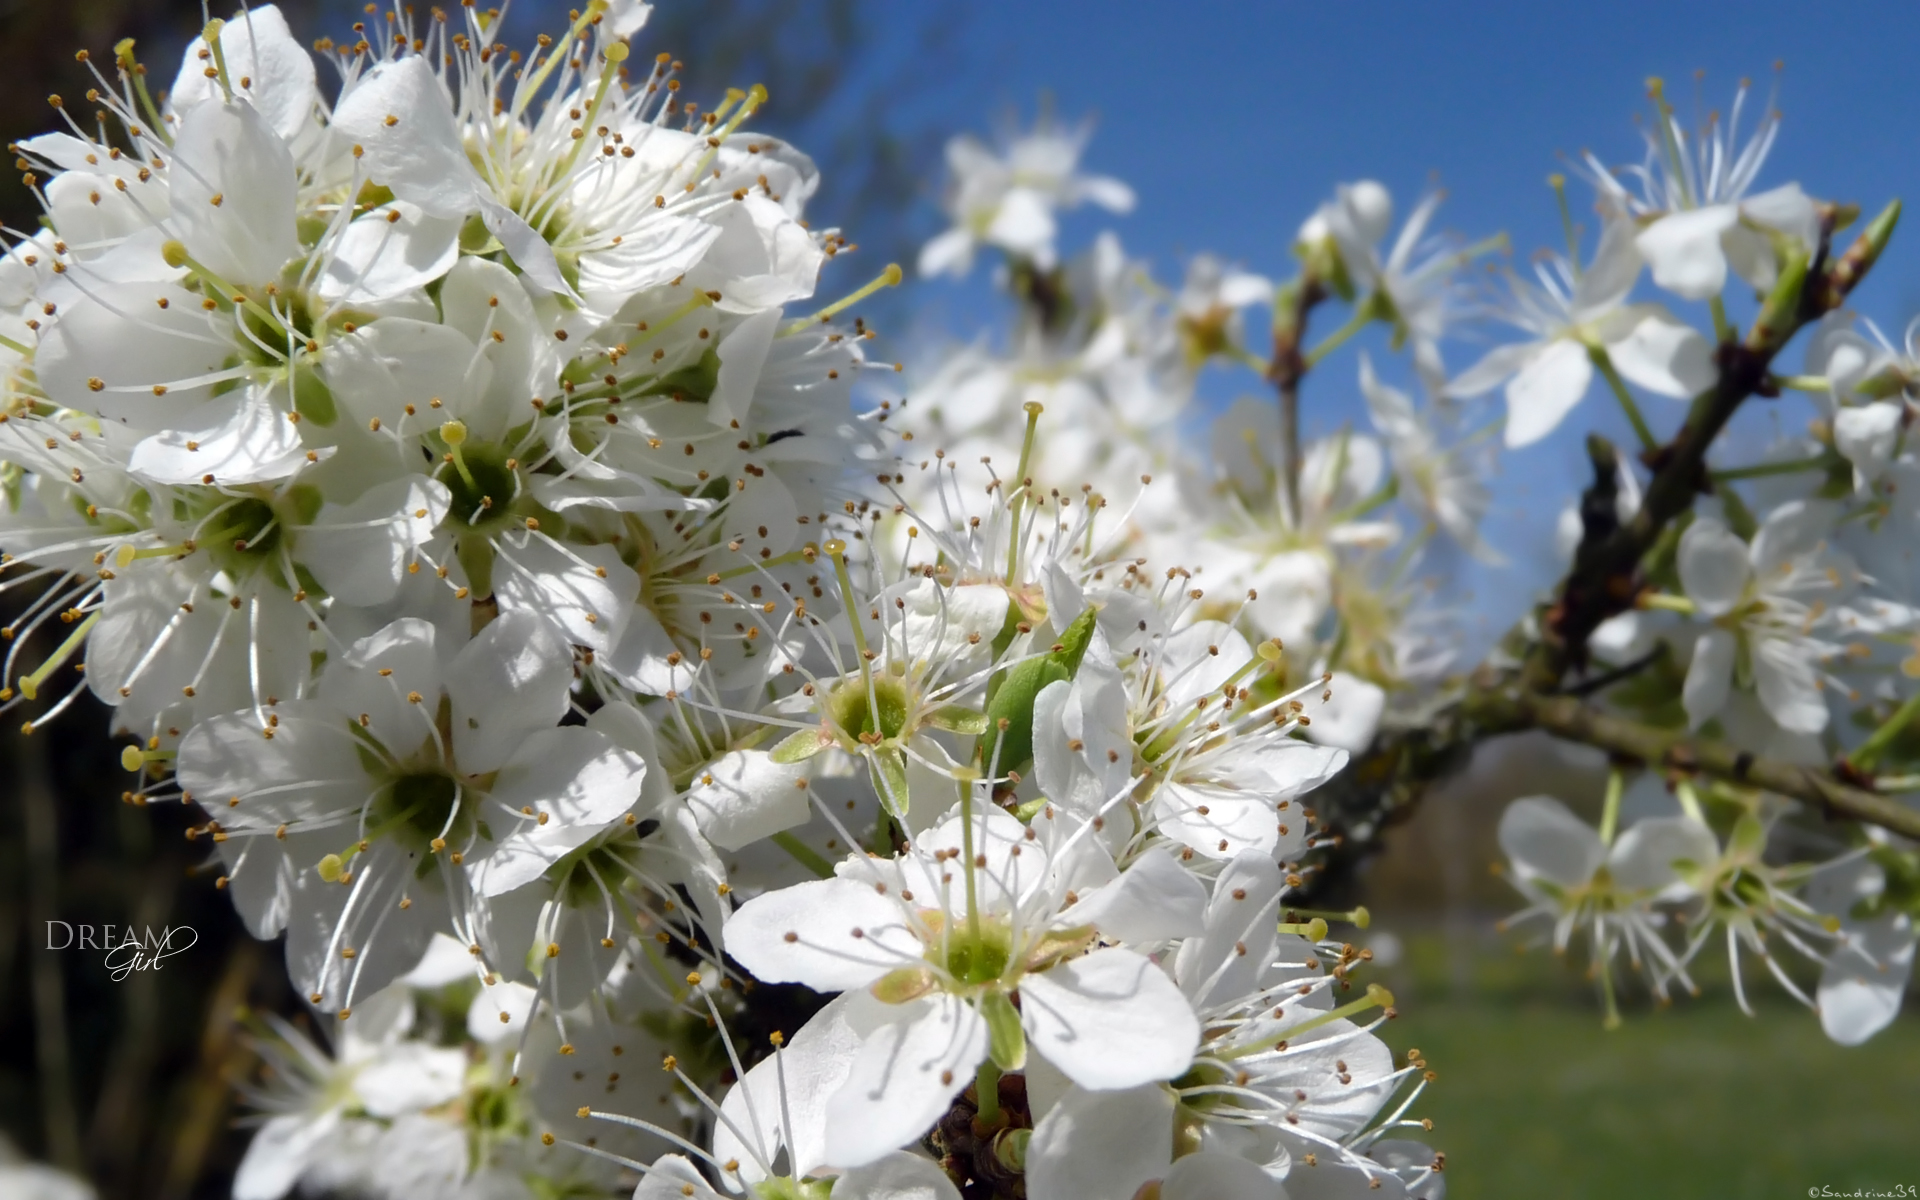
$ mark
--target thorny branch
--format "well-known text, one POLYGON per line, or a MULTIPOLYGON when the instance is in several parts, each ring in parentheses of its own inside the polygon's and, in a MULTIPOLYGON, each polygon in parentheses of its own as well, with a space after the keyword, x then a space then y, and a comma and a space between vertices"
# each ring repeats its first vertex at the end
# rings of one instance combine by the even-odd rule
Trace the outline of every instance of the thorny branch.
POLYGON ((1723 342, 1718 350, 1719 378, 1696 399, 1674 439, 1644 456, 1653 473, 1638 512, 1623 522, 1617 514, 1617 451, 1602 438, 1588 439, 1595 481, 1582 497, 1583 540, 1554 601, 1540 615, 1538 636, 1515 671, 1484 670, 1473 680, 1463 706, 1469 725, 1481 734, 1535 728, 1661 768, 1698 772, 1802 800, 1833 816, 1849 817, 1920 839, 1920 813, 1860 786, 1857 778, 1762 758, 1719 742, 1642 724, 1595 709, 1581 698, 1599 691, 1612 673, 1563 687, 1565 675, 1588 665, 1588 638, 1603 621, 1631 609, 1643 587, 1642 562, 1676 520, 1713 486, 1706 467, 1707 450, 1741 405, 1753 396, 1778 394, 1769 371, 1774 357, 1800 329, 1841 305, 1883 250, 1901 211, 1897 201, 1881 213, 1836 261, 1829 258, 1837 210, 1823 206, 1818 249, 1809 257, 1804 251, 1786 257, 1778 281, 1743 340, 1723 342))
POLYGON ((1625 523, 1593 520, 1597 513, 1582 510, 1587 526, 1574 565, 1542 622, 1541 637, 1525 668, 1526 684, 1536 690, 1551 690, 1568 670, 1585 667, 1588 638, 1602 621, 1629 610, 1640 588, 1640 562, 1670 523, 1691 508, 1697 495, 1712 488, 1705 461, 1710 446, 1741 405, 1752 396, 1778 394, 1768 373, 1773 358, 1802 327, 1840 306, 1885 246, 1901 209, 1896 201, 1868 226, 1837 262, 1828 263, 1836 210, 1822 206, 1820 242, 1810 261, 1803 251, 1789 252, 1775 287, 1743 340, 1723 342, 1717 351, 1718 381, 1694 400, 1686 419, 1672 440, 1647 456, 1654 472, 1638 512, 1625 523))
POLYGON ((1296 522, 1300 516, 1299 481, 1301 469, 1299 402, 1300 385, 1310 368, 1302 347, 1311 310, 1327 298, 1327 291, 1310 269, 1285 287, 1274 301, 1273 352, 1267 376, 1278 392, 1281 471, 1289 514, 1296 522))
POLYGON ((1661 769, 1702 773, 1737 784, 1763 789, 1808 803, 1830 817, 1843 817, 1874 824, 1911 838, 1920 839, 1920 812, 1886 796, 1844 782, 1829 771, 1800 766, 1738 750, 1718 740, 1691 737, 1683 731, 1658 728, 1601 711, 1573 696, 1548 696, 1521 692, 1489 697, 1478 715, 1491 724, 1511 723, 1514 728, 1532 727, 1661 769))

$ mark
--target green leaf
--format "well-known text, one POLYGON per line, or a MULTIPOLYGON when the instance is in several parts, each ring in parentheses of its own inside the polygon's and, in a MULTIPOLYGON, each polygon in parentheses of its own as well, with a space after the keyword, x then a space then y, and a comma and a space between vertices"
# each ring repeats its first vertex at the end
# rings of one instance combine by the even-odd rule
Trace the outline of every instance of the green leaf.
POLYGON ((978 735, 986 732, 990 727, 989 719, 985 713, 960 706, 945 706, 926 714, 922 719, 925 724, 954 733, 966 735, 978 735))
POLYGON ((1020 1071, 1026 1063, 1027 1051, 1020 1015, 1005 992, 994 989, 984 992, 978 1004, 978 1011, 985 1021, 989 1031, 989 1057, 1002 1072, 1020 1071))
MULTIPOLYGON (((1737 536, 1750 541, 1756 534, 1759 524, 1751 509, 1733 486, 1716 486, 1715 493, 1720 500, 1729 527, 1737 536)), ((1851 489, 1851 478, 1848 482, 1851 489)))
POLYGON ((788 736, 775 746, 770 753, 771 760, 782 765, 788 765, 805 761, 819 753, 829 742, 819 729, 810 728, 798 731, 788 736))
POLYGON ((979 764, 1003 776, 1011 771, 1024 771, 1033 758, 1033 709, 1038 693, 1052 683, 1071 679, 1083 658, 1095 625, 1095 613, 1091 608, 1069 625, 1048 655, 1026 660, 1004 673, 1001 683, 988 703, 986 715, 992 724, 979 743, 979 764))

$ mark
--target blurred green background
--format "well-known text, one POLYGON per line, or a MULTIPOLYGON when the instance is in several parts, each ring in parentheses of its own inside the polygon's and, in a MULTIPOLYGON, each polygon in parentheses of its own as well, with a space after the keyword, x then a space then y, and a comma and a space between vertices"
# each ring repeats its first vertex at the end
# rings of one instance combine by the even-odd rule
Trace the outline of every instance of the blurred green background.
POLYGON ((1429 1141, 1444 1152, 1450 1197, 1608 1199, 1623 1197, 1789 1198, 1825 1184, 1839 1194, 1920 1184, 1920 1024, 1909 1014, 1864 1046, 1844 1049, 1828 1042, 1811 1014, 1770 984, 1747 980, 1757 1016, 1749 1019, 1736 1008, 1722 959, 1701 973, 1702 995, 1661 1011, 1639 1004, 1619 1031, 1603 1031, 1597 994, 1578 967, 1539 950, 1520 957, 1483 929, 1455 936, 1427 929, 1404 934, 1405 959, 1377 976, 1392 988, 1403 1016, 1380 1030, 1398 1053, 1417 1047, 1438 1077, 1414 1112, 1435 1121, 1429 1141))

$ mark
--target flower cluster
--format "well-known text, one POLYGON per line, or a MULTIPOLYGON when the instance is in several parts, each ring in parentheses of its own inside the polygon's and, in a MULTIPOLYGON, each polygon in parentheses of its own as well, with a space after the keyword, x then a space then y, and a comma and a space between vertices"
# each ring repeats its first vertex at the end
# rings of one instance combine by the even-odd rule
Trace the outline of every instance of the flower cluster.
MULTIPOLYGON (((1357 1018, 1390 1003, 1377 988, 1341 1006, 1357 952, 1280 913, 1322 831, 1303 798, 1344 766, 1346 752, 1299 739, 1329 688, 1174 571, 1152 574, 1099 494, 946 471, 933 491, 892 505, 852 482, 882 457, 891 401, 855 406, 871 330, 832 319, 898 270, 838 302, 795 316, 845 241, 802 220, 818 175, 805 155, 749 127, 765 95, 735 91, 710 111, 681 96, 673 60, 630 61, 645 11, 596 4, 526 57, 491 42, 489 14, 363 22, 352 45, 323 44, 336 95, 272 6, 211 23, 157 101, 129 44, 87 97, 101 118, 14 147, 49 214, 44 231, 10 246, 4 539, 11 585, 35 594, 9 634, 8 700, 42 724, 89 691, 128 735, 129 801, 196 804, 224 888, 256 937, 282 937, 297 992, 334 1027, 326 1043, 275 1016, 258 1018, 260 1127, 235 1186, 246 1200, 323 1187, 381 1196, 519 1195, 750 1187, 760 1194, 949 1195, 980 1171, 1032 1175, 1031 1195, 1084 1195, 1086 1122, 1101 1105, 1159 1114, 1127 1179, 1182 1193, 1220 1177, 1422 1186, 1434 1157, 1388 1140, 1388 1101, 1411 1076, 1357 1018), (735 1043, 753 1029, 786 1049, 735 1043)), ((976 208, 1005 245, 1019 213, 1082 194, 1120 204, 1118 185, 1087 188, 1017 162, 976 208)), ((1032 404, 1022 456, 1037 465, 1070 440, 1032 404)))
MULTIPOLYGON (((986 237, 1008 256, 1001 277, 1020 306, 1003 349, 975 343, 937 361, 914 396, 918 432, 961 463, 989 454, 1026 405, 1066 414, 1075 435, 1020 463, 1021 478, 1086 477, 1094 500, 1124 505, 1124 545, 1207 586, 1194 614, 1285 647, 1277 687, 1330 683, 1303 736, 1371 758, 1380 775, 1400 768, 1399 747, 1459 714, 1486 733, 1514 723, 1500 711, 1544 654, 1589 672, 1579 689, 1600 699, 1546 727, 1666 772, 1669 799, 1640 806, 1658 819, 1620 834, 1616 807, 1596 834, 1563 808, 1523 801, 1501 828, 1530 915, 1553 915, 1558 945, 1585 928, 1613 1008, 1612 962, 1623 947, 1663 998, 1713 932, 1724 930, 1737 978, 1743 950, 1818 1011, 1836 1041, 1863 1041, 1897 1013, 1913 954, 1915 820, 1897 806, 1844 842, 1795 820, 1804 800, 1830 811, 1834 786, 1909 791, 1914 760, 1916 580, 1910 550, 1914 349, 1898 349, 1838 303, 1884 245, 1899 211, 1891 206, 1846 251, 1833 238, 1858 212, 1812 199, 1796 184, 1757 190, 1780 116, 1743 131, 1744 84, 1728 117, 1689 131, 1655 85, 1645 160, 1617 170, 1588 154, 1577 168, 1594 187, 1593 235, 1583 236, 1561 175, 1550 179, 1569 237, 1565 253, 1541 255, 1530 280, 1500 266, 1490 290, 1466 286, 1461 267, 1502 244, 1428 237, 1439 198, 1425 198, 1395 234, 1392 196, 1370 180, 1342 186, 1298 230, 1293 277, 1281 282, 1196 254, 1179 285, 1162 285, 1109 234, 1064 263, 1051 241, 986 237), (1488 565, 1503 561, 1481 532, 1496 445, 1520 450, 1552 434, 1599 379, 1639 438, 1643 471, 1601 442, 1594 486, 1560 521, 1568 581, 1469 679, 1457 674, 1458 627, 1426 552, 1437 537, 1488 565), (1417 394, 1389 383, 1370 350, 1358 354, 1358 399, 1371 428, 1303 438, 1298 405, 1302 379, 1371 325, 1407 354, 1417 394), (1804 392, 1814 403, 1806 434, 1754 445, 1745 431, 1719 439, 1725 406, 1755 392, 1804 392), (1208 370, 1246 366, 1277 390, 1279 403, 1243 396, 1203 424, 1195 414, 1208 370), (1490 321, 1523 334, 1450 375, 1440 347, 1468 325, 1490 321), (1570 655, 1553 643, 1582 595, 1604 595, 1602 618, 1570 655), (1642 546, 1615 576, 1583 578, 1616 532, 1642 546), (1663 444, 1645 396, 1692 402, 1679 433, 1663 444), (1728 315, 1730 281, 1757 291, 1753 329, 1742 336, 1728 315), (1340 301, 1349 320, 1313 343, 1305 334, 1311 314, 1340 301), (1806 325, 1805 375, 1771 365, 1806 325), (1780 795, 1795 770, 1831 764, 1829 778, 1780 795), (1769 947, 1783 940, 1809 970, 1787 970, 1769 947), (1247 317, 1262 304, 1273 314, 1266 340, 1247 317), (1674 458, 1691 451, 1698 474, 1675 477, 1674 458), (1707 328, 1696 328, 1684 306, 1703 302, 1707 328)), ((1021 198, 1062 208, 1106 185, 1077 176, 1080 149, 1045 122, 1004 154, 1046 184, 1021 198)), ((902 494, 925 507, 943 493, 940 457, 908 453, 902 494)), ((1007 168, 967 144, 957 196, 994 192, 1007 168)), ((944 251, 981 222, 963 205, 924 271, 953 265, 944 251)), ((1034 237, 1055 231, 1051 217, 1023 222, 1034 237)))

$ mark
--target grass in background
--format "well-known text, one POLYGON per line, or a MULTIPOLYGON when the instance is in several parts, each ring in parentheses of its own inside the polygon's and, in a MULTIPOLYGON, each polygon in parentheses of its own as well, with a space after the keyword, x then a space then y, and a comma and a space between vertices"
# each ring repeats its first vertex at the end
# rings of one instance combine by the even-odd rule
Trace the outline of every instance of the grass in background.
POLYGON ((1402 1016, 1381 1031, 1399 1056, 1416 1046, 1439 1076, 1415 1111, 1435 1121, 1429 1141, 1445 1153, 1449 1195, 1459 1200, 1780 1198, 1803 1197, 1812 1188, 1914 1195, 1920 1180, 1920 1022, 1912 1008, 1865 1047, 1845 1048, 1827 1042, 1814 1015, 1767 982, 1747 978, 1758 1016, 1750 1019, 1735 1006, 1723 961, 1701 972, 1702 995, 1660 1011, 1636 997, 1625 1007, 1626 1025, 1613 1033, 1602 1030, 1597 999, 1577 967, 1538 950, 1521 957, 1490 938, 1430 934, 1407 935, 1404 960, 1377 976, 1394 989, 1402 1016))

